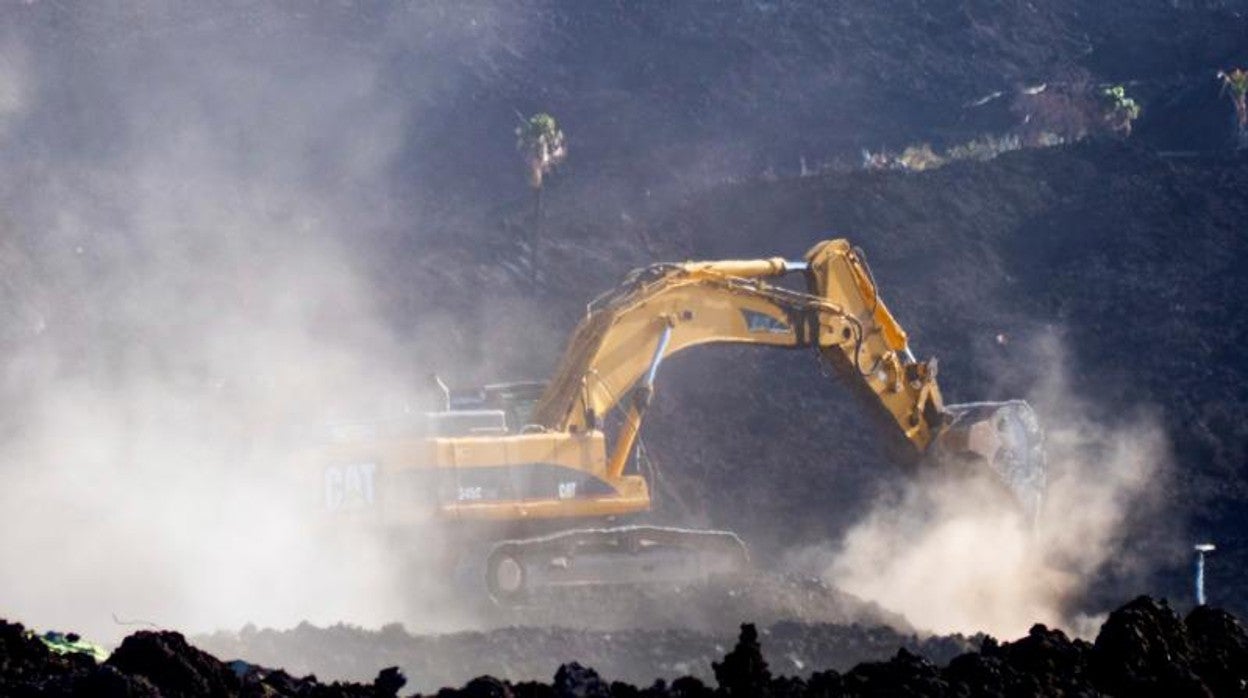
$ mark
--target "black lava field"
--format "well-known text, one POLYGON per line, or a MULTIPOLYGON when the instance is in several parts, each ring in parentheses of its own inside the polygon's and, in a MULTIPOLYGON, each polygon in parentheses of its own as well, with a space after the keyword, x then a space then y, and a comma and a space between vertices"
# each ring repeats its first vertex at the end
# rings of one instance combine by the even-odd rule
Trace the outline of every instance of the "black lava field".
MULTIPOLYGON (((1248 680, 1248 636, 1235 618, 1221 610, 1200 606, 1182 619, 1163 602, 1143 596, 1111 613, 1094 642, 1069 639, 1064 633, 1036 624, 1025 637, 1007 643, 984 637, 977 647, 938 664, 903 646, 887 660, 860 663, 846 671, 818 670, 801 677, 786 676, 764 652, 770 641, 751 624, 742 625, 736 645, 711 662, 713 681, 686 676, 639 687, 604 676, 575 660, 558 666, 551 681, 510 682, 482 674, 457 688, 442 688, 435 695, 493 698, 539 696, 578 697, 675 696, 1013 696, 1094 695, 1169 696, 1242 695, 1248 680)), ((380 670, 370 683, 322 683, 313 675, 301 677, 241 661, 224 662, 191 645, 177 632, 143 631, 127 637, 105 662, 99 664, 84 655, 57 656, 19 624, 0 623, 0 690, 11 696, 396 696, 405 686, 405 675, 394 667, 380 670)), ((540 630, 513 636, 512 642, 544 644, 551 635, 540 630)), ((669 651, 675 631, 654 631, 646 639, 669 651)), ((870 632, 856 626, 839 630, 841 636, 869 641, 870 632)), ((374 641, 393 644, 396 638, 381 634, 374 641)), ((815 628, 805 637, 819 638, 821 629, 815 628)))

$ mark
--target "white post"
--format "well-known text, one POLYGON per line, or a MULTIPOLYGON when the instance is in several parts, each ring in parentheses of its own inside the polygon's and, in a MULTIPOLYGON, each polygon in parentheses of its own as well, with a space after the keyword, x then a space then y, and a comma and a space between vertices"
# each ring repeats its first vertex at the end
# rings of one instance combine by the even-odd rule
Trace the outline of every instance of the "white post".
POLYGON ((1205 605, 1206 601, 1204 583, 1205 554, 1216 550, 1216 546, 1210 543, 1206 543, 1193 546, 1197 554, 1195 584, 1197 605, 1205 605))

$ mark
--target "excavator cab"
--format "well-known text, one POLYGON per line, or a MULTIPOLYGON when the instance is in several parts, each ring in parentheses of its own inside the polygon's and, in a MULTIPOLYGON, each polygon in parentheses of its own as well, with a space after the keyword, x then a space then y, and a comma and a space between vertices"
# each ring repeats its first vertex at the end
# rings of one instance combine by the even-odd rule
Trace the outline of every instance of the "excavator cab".
POLYGON ((486 385, 482 389, 485 404, 491 408, 501 410, 505 413, 508 430, 514 433, 522 432, 531 422, 533 409, 545 390, 547 385, 545 381, 519 381, 486 385))
MULTIPOLYGON (((502 422, 498 427, 505 433, 519 433, 529 424, 534 406, 546 389, 546 381, 520 381, 490 384, 478 388, 452 390, 435 377, 434 379, 443 391, 443 409, 429 416, 443 415, 449 420, 466 413, 482 413, 487 412, 500 413, 502 422)), ((448 436, 457 434, 443 433, 448 436)))

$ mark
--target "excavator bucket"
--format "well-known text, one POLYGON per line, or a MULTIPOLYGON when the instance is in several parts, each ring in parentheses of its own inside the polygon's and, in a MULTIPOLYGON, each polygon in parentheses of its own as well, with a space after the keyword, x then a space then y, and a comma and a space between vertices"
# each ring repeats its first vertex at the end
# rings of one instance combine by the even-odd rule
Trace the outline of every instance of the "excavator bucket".
POLYGON ((969 470, 974 474, 986 473, 1007 490, 1033 525, 1038 517, 1046 484, 1046 462, 1042 431, 1033 409, 1024 401, 970 403, 945 406, 945 424, 934 444, 935 457, 939 463, 969 470))

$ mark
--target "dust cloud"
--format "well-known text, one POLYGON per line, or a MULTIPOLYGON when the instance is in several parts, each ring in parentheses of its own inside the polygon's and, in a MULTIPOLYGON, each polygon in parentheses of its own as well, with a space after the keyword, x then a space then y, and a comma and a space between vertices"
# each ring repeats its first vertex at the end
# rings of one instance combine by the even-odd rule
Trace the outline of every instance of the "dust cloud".
POLYGON ((1049 487, 1034 530, 1016 508, 986 505, 997 500, 989 484, 945 479, 928 474, 878 498, 867 517, 848 531, 835 552, 824 552, 824 576, 836 586, 905 616, 916 628, 936 633, 984 631, 1007 639, 1022 636, 1037 621, 1081 635, 1096 631, 1097 621, 1079 611, 1078 601, 1096 575, 1111 570, 1128 576, 1145 562, 1124 543, 1132 533, 1130 521, 1159 507, 1169 456, 1163 431, 1154 416, 1141 412, 1112 425, 1093 417, 1091 407, 1076 396, 1063 369, 1068 360, 1054 339, 1044 339, 1036 352, 1054 371, 1028 398, 1045 428, 1049 487))
MULTIPOLYGON (((166 3, 139 0, 107 3, 13 2, 0 8, 0 501, 0 615, 40 628, 73 629, 106 643, 135 629, 113 618, 187 630, 343 622, 375 625, 401 620, 416 631, 449 627, 462 620, 455 609, 426 602, 414 617, 410 599, 433 594, 405 574, 387 540, 326 528, 316 514, 320 489, 292 455, 316 442, 318 425, 365 419, 407 418, 424 407, 412 399, 428 370, 455 372, 448 364, 423 365, 452 328, 439 317, 406 318, 420 329, 397 327, 380 302, 398 291, 380 287, 370 265, 402 245, 418 245, 424 201, 404 173, 434 171, 446 162, 412 134, 426 125, 422 109, 457 93, 451 76, 412 58, 465 53, 494 70, 523 49, 524 27, 488 5, 461 10, 457 4, 166 3)), ((1048 430, 1052 485, 1035 542, 1009 513, 985 511, 965 488, 920 485, 883 499, 826 566, 831 581, 932 631, 984 629, 1012 636, 1035 620, 1070 625, 1068 602, 1118 552, 1126 516, 1165 468, 1165 443, 1148 417, 1110 426, 1085 423, 1060 376, 1031 398, 1048 430)), ((499 352, 516 352, 513 333, 487 315, 499 352)), ((517 325, 530 318, 503 307, 517 325)))
POLYGON ((356 419, 403 418, 425 408, 410 399, 423 375, 421 338, 394 326, 375 300, 383 295, 367 271, 378 240, 419 227, 419 214, 395 172, 407 146, 406 134, 420 95, 398 95, 384 85, 383 71, 406 39, 427 34, 417 7, 346 22, 279 3, 181 3, 8 4, 1 10, 10 29, 0 33, 0 313, 0 405, 0 557, 0 615, 39 628, 74 630, 108 643, 146 623, 193 632, 252 623, 281 626, 303 621, 434 624, 454 619, 403 617, 407 602, 422 589, 405 578, 385 540, 327 531, 318 517, 318 473, 305 473, 294 454, 319 442, 319 425, 356 419))

